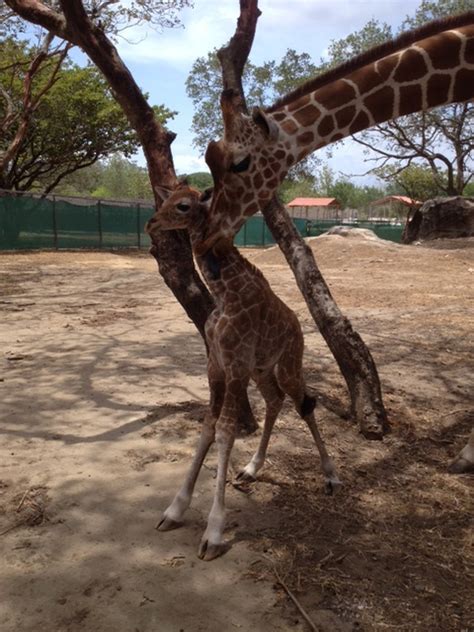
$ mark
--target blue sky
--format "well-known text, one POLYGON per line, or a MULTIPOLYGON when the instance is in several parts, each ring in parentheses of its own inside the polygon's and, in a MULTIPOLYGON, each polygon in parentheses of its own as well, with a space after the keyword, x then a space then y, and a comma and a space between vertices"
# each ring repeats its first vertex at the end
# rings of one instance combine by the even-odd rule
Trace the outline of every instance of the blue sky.
MULTIPOLYGON (((162 103, 179 113, 169 126, 178 135, 172 147, 176 169, 180 173, 207 170, 204 159, 192 145, 191 121, 193 113, 192 105, 185 92, 185 82, 195 59, 226 43, 233 34, 239 10, 239 0, 195 0, 193 8, 181 12, 182 28, 169 29, 161 33, 143 29, 125 32, 128 40, 119 42, 119 52, 143 90, 149 93, 151 103, 162 103)), ((332 40, 344 37, 361 28, 372 18, 389 23, 396 29, 408 14, 413 14, 419 4, 419 0, 261 0, 259 4, 262 14, 259 20, 254 44, 250 58, 255 64, 272 59, 279 60, 289 48, 309 53, 315 61, 320 61, 332 40)), ((337 147, 328 162, 338 173, 364 173, 368 167, 364 162, 361 147, 347 140, 342 147, 337 147)), ((357 183, 370 182, 370 178, 357 178, 357 183)), ((143 159, 140 155, 136 161, 143 165, 143 159)))

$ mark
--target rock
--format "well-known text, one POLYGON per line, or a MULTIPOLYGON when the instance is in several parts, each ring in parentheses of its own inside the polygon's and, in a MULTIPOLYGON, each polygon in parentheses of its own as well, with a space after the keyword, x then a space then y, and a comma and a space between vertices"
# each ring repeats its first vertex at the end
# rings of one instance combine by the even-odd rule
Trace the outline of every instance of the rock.
POLYGON ((419 208, 415 210, 411 218, 406 225, 402 237, 402 243, 408 244, 420 240, 424 241, 442 238, 457 238, 474 236, 474 198, 457 196, 445 198, 438 197, 427 201, 419 208))

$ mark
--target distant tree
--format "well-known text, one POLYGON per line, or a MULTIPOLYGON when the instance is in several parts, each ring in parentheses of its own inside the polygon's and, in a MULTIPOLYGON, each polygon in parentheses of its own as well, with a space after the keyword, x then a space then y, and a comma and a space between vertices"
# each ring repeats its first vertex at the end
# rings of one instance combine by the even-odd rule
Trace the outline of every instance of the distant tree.
POLYGON ((437 179, 435 178, 431 169, 417 164, 412 164, 402 169, 395 165, 387 166, 376 171, 378 176, 387 182, 387 194, 403 194, 417 200, 423 201, 443 194, 443 190, 440 187, 437 179))
MULTIPOLYGON (((196 59, 186 81, 186 91, 194 106, 194 113, 191 128, 194 134, 193 145, 203 153, 210 139, 220 137, 223 131, 221 113, 219 104, 222 87, 221 67, 215 50, 205 56, 196 59)), ((316 67, 307 53, 300 54, 289 48, 280 62, 270 61, 257 66, 248 61, 244 69, 243 82, 249 108, 268 105, 310 77, 315 73, 316 67)), ((307 179, 312 177, 320 160, 312 154, 293 168, 288 175, 290 180, 307 179)))
POLYGON ((213 180, 211 174, 208 172, 197 172, 193 173, 184 175, 186 179, 190 185, 202 191, 213 186, 213 180))
MULTIPOLYGON (((139 146, 138 138, 112 95, 109 86, 94 66, 79 67, 67 60, 68 45, 53 46, 53 40, 46 35, 38 46, 31 46, 23 40, 10 37, 0 41, 0 131, 0 188, 23 191, 35 188, 47 193, 55 188, 65 176, 90 165, 100 159, 117 152, 130 157, 139 146)), ((156 112, 163 123, 175 114, 160 106, 156 112)))

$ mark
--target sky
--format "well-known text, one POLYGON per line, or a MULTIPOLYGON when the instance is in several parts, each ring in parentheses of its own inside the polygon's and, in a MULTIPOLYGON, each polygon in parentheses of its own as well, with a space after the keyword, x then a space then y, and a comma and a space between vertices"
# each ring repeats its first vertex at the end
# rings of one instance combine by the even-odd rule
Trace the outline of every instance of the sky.
MULTIPOLYGON (((140 86, 148 94, 152 104, 162 103, 179 114, 168 125, 177 135, 172 147, 176 170, 180 174, 208 170, 203 157, 193 145, 191 127, 193 107, 185 92, 185 81, 196 58, 224 45, 233 34, 239 13, 239 0, 194 0, 194 7, 181 11, 182 27, 164 30, 160 33, 142 28, 126 32, 127 39, 119 42, 119 52, 140 86)), ((408 13, 413 15, 421 0, 260 0, 259 5, 261 11, 250 59, 257 64, 270 60, 280 60, 288 48, 307 53, 317 62, 324 57, 331 41, 343 38, 362 27, 372 18, 388 23, 396 30, 408 13)), ((361 147, 350 140, 335 148, 332 157, 322 156, 338 174, 364 174, 368 169, 361 147)), ((354 178, 356 184, 375 183, 372 177, 354 178)), ((143 156, 137 156, 137 163, 144 164, 143 156)))

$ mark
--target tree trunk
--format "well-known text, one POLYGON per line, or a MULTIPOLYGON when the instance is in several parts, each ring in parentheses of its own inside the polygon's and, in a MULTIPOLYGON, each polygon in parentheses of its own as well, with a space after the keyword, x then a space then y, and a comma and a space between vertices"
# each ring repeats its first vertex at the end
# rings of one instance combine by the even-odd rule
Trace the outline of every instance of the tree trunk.
POLYGON ((351 415, 358 423, 361 431, 366 438, 379 439, 389 428, 382 398, 380 383, 375 364, 369 351, 359 334, 354 330, 349 320, 341 312, 331 295, 328 287, 318 268, 311 249, 301 237, 280 202, 274 199, 263 211, 266 222, 292 270, 296 280, 316 324, 334 356, 345 379, 349 390, 351 401, 351 415))
MULTIPOLYGON (((139 138, 147 161, 148 170, 157 208, 162 204, 161 192, 163 188, 172 189, 177 183, 170 147, 175 135, 163 128, 157 120, 152 109, 110 40, 88 17, 81 0, 60 0, 63 15, 35 0, 6 0, 7 4, 24 19, 45 28, 59 37, 79 46, 101 71, 111 87, 116 99, 139 138)), ((184 231, 165 231, 154 240, 150 253, 156 258, 160 273, 164 280, 204 338, 204 325, 214 306, 213 299, 194 266, 189 237, 184 231)), ((247 397, 242 401, 238 417, 239 430, 247 434, 258 428, 247 397)))
MULTIPOLYGON (((266 222, 287 260, 314 319, 336 360, 347 383, 351 399, 351 414, 358 424, 361 432, 369 439, 379 439, 389 430, 386 412, 383 403, 379 378, 375 364, 368 349, 349 321, 340 311, 332 297, 324 280, 318 269, 311 250, 298 233, 293 223, 280 203, 275 199, 263 211, 266 222)), ((218 51, 218 55, 222 68, 224 89, 231 89, 240 96, 240 100, 234 104, 246 113, 245 97, 242 91, 242 70, 250 52, 260 11, 257 6, 257 0, 240 0, 240 13, 235 34, 227 45, 218 51)))

